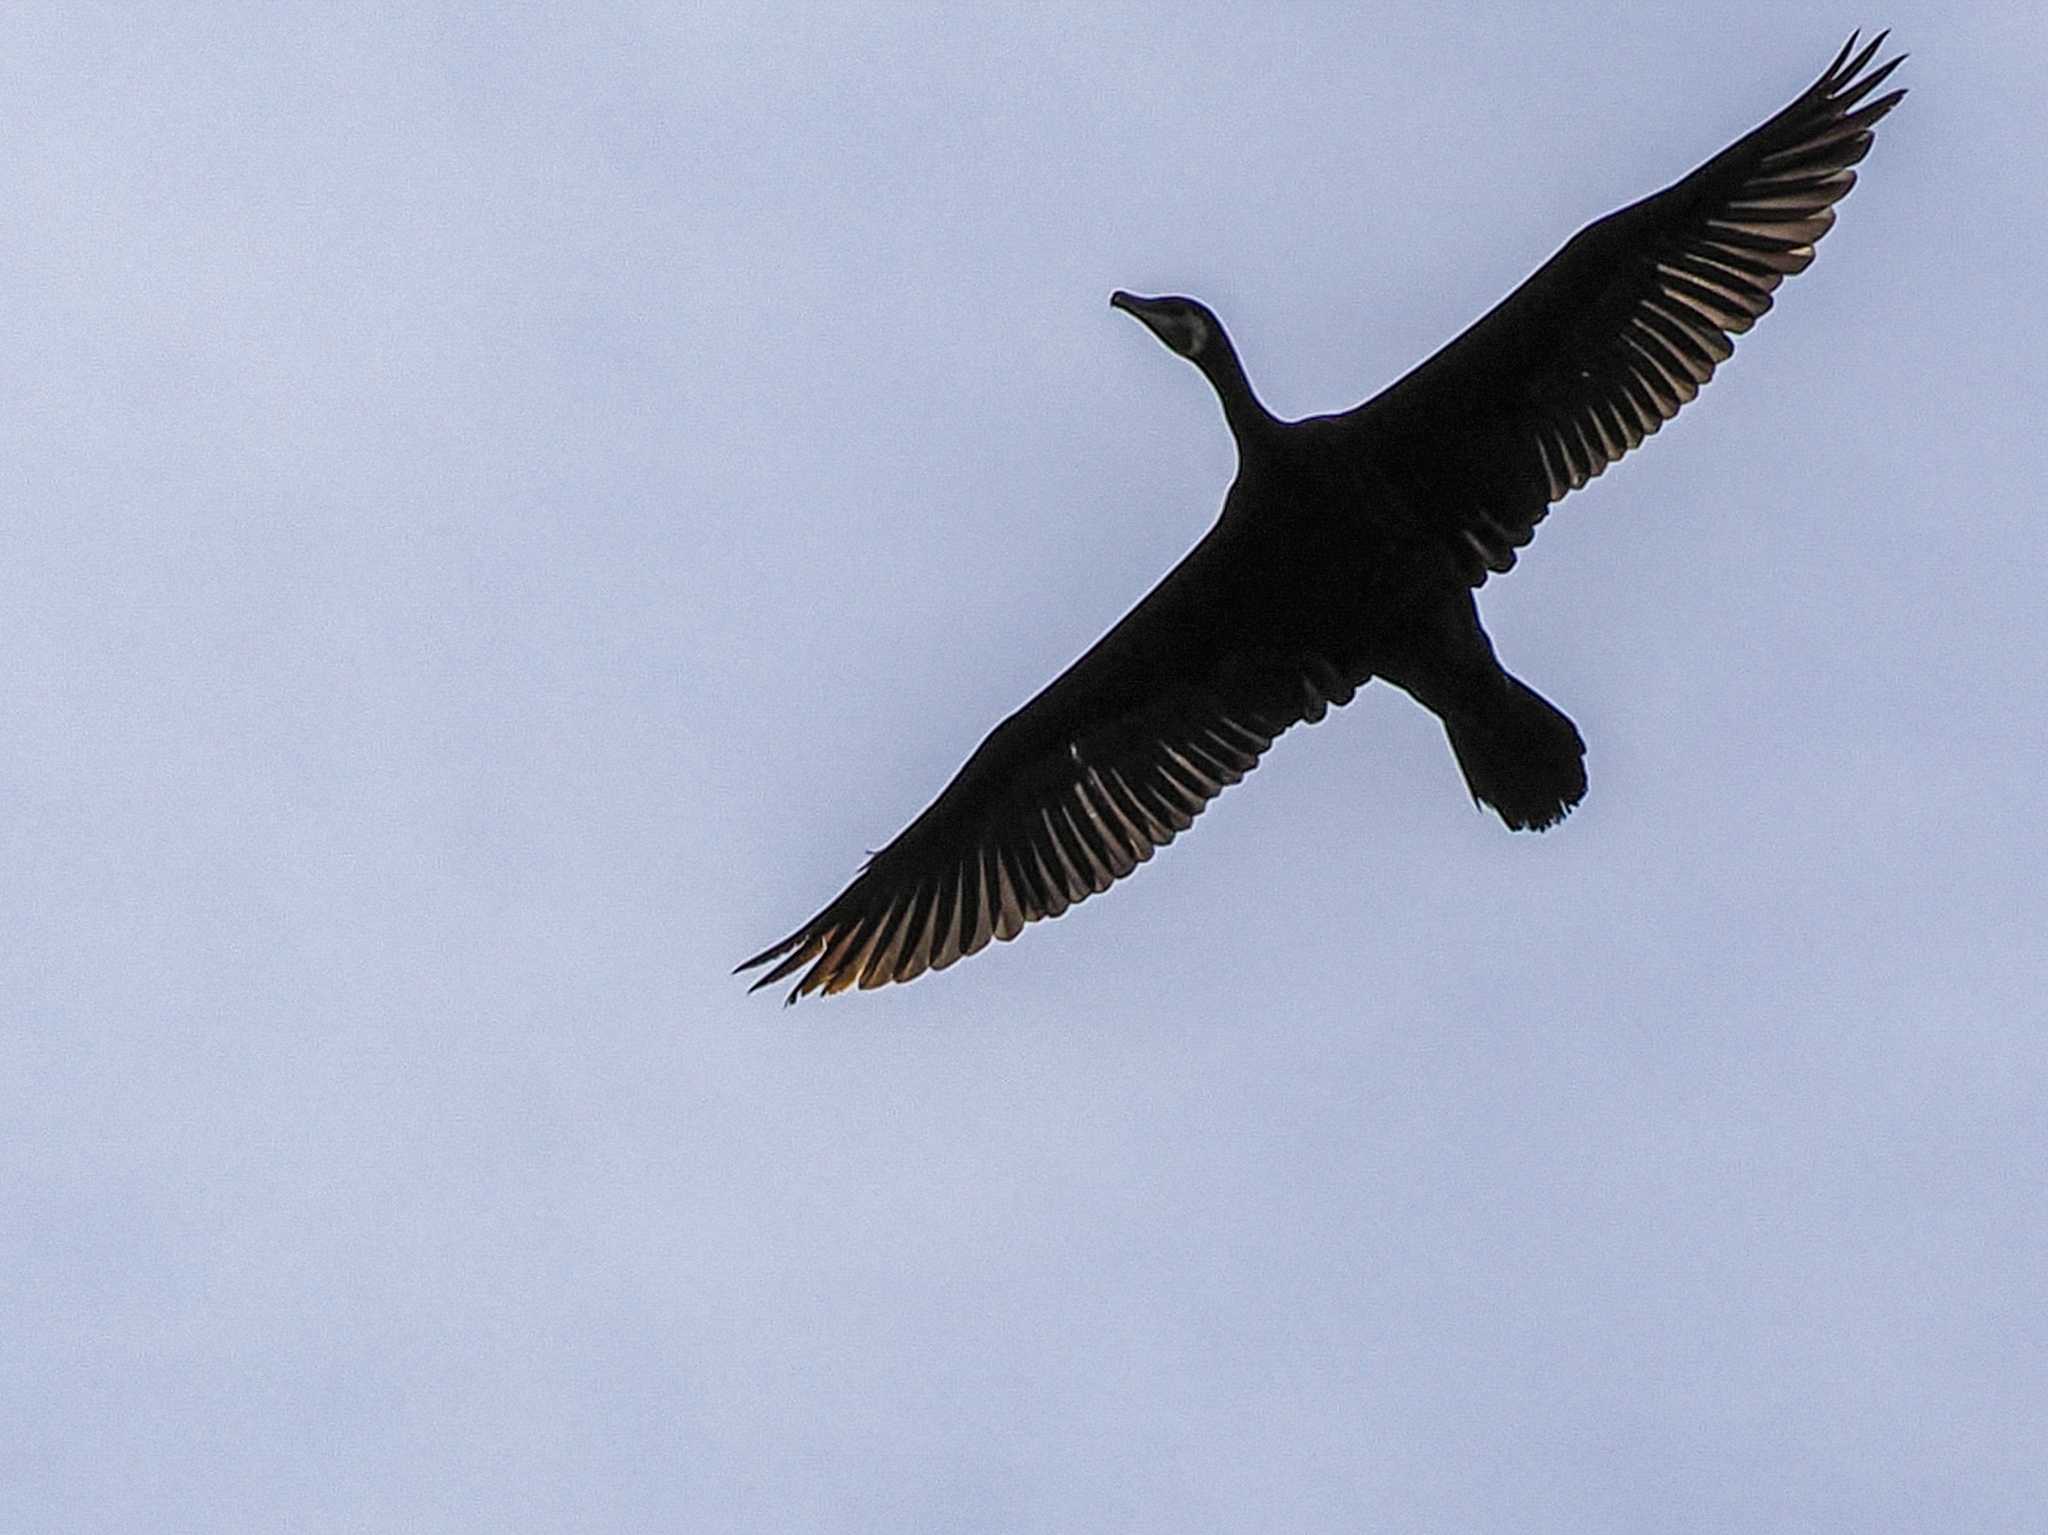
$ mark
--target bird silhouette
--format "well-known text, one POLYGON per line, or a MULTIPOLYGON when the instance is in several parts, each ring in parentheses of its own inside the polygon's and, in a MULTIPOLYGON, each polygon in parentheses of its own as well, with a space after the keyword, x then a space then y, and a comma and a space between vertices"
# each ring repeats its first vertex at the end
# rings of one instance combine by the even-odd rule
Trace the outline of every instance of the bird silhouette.
POLYGON ((1603 472, 1690 403, 1789 276, 1806 269, 1900 89, 1869 100, 1904 57, 1868 68, 1886 33, 1859 49, 1854 35, 1822 76, 1782 111, 1665 190, 1590 224, 1477 323, 1385 391, 1350 411, 1285 423, 1259 403, 1222 323, 1190 297, 1111 297, 1210 380, 1238 449, 1239 469, 1214 526, 1136 607, 1058 678, 990 733, 939 796, 812 919, 738 969, 773 964, 755 988, 800 974, 788 998, 913 980, 1107 889, 1183 831, 1291 725, 1318 721, 1376 676, 1397 685, 1441 718, 1470 794, 1514 829, 1550 828, 1585 794, 1584 744, 1569 718, 1501 667, 1476 612, 1474 589, 1511 566, 1550 506, 1603 472))

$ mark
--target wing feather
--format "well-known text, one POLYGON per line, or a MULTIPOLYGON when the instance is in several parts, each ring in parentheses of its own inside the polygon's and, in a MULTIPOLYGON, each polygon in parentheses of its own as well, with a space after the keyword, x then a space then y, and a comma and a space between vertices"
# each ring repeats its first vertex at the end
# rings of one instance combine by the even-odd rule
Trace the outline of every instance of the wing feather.
POLYGON ((1602 473, 1690 402, 1774 301, 1777 286, 1809 265, 1872 144, 1874 127, 1906 94, 1898 88, 1870 100, 1904 56, 1870 67, 1885 33, 1862 45, 1854 35, 1825 73, 1787 107, 1673 186, 1590 225, 1489 314, 1398 383, 1337 421, 1395 482, 1426 525, 1449 545, 1472 585, 1511 567, 1550 505, 1602 473))
POLYGON ((1218 573, 1237 557, 1212 534, 1096 647, 989 736, 933 804, 871 861, 837 898, 791 935, 739 968, 767 967, 756 987, 794 978, 791 997, 904 982, 953 963, 1110 888, 1187 829, 1217 795, 1252 772, 1279 733, 1350 699, 1364 680, 1323 655, 1258 651, 1218 595, 1218 573))

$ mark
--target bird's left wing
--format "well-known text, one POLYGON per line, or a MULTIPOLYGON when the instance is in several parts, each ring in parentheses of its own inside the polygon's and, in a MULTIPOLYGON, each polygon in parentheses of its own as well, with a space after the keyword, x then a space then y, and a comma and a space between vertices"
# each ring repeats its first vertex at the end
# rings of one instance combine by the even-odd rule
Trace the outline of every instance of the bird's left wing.
POLYGON ((1873 140, 1873 128, 1906 93, 1899 89, 1865 102, 1903 58, 1866 70, 1885 35, 1857 52, 1854 36, 1826 72, 1790 105, 1673 186, 1587 226, 1493 310, 1422 365, 1367 403, 1330 421, 1393 482, 1425 529, 1447 543, 1473 585, 1509 568, 1549 506, 1602 472, 1678 412, 1732 353, 1732 341, 1767 311, 1784 277, 1805 270, 1873 140))
POLYGON ((1217 794, 1252 770, 1277 734, 1349 700, 1363 678, 1345 678, 1327 658, 1308 653, 1259 652, 1242 636, 1227 599, 1228 546, 1212 533, 1095 647, 989 735, 938 798, 819 913, 785 939, 740 965, 742 971, 774 962, 756 988, 802 973, 788 997, 906 981, 954 962, 1110 887, 1186 828, 1217 794))

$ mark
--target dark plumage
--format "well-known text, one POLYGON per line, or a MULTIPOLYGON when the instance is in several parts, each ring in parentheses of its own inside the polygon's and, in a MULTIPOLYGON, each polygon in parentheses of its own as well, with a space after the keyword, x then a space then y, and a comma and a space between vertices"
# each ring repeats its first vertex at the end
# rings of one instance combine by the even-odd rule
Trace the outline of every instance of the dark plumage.
POLYGON ((1396 684, 1442 718, 1468 788, 1512 829, 1544 829, 1560 821, 1585 793, 1584 746, 1570 719, 1501 668, 1477 616, 1473 589, 1509 567, 1551 505, 1636 447, 1697 394, 1788 275, 1804 270, 1900 89, 1867 101, 1901 59, 1867 70, 1884 34, 1859 52, 1854 36, 1822 77, 1784 110, 1667 190, 1593 223, 1468 331, 1377 397, 1345 413, 1282 423, 1257 402, 1222 324, 1194 299, 1111 297, 1210 379, 1238 445, 1240 467, 1215 526, 1145 599, 1053 683, 990 734, 940 796, 811 921, 739 968, 775 963, 757 986, 801 973, 790 997, 914 979, 1106 889, 1182 831, 1292 724, 1317 721, 1375 676, 1396 684))

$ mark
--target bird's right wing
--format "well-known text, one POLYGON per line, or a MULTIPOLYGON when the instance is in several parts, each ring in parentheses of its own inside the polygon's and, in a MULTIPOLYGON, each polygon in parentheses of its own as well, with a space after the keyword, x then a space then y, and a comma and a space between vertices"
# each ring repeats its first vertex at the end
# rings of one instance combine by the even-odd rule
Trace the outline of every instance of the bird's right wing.
POLYGON ((802 972, 789 997, 901 982, 952 963, 1109 887, 1186 829, 1216 795, 1252 770, 1274 738, 1291 725, 1349 701, 1362 678, 1347 679, 1320 655, 1261 653, 1246 646, 1216 575, 1228 551, 1213 533, 1090 651, 988 736, 933 804, 871 860, 842 893, 790 936, 740 965, 741 971, 774 962, 756 988, 802 972))
POLYGON ((1692 399, 1732 351, 1732 337, 1750 329, 1786 276, 1805 270, 1873 140, 1873 128, 1905 94, 1901 89, 1865 102, 1902 59, 1865 71, 1885 35, 1858 52, 1854 36, 1826 72, 1786 108, 1666 190, 1590 224, 1481 320, 1395 384, 1353 411, 1327 419, 1392 481, 1426 529, 1448 545, 1474 586, 1510 567, 1548 508, 1638 445, 1692 399))

